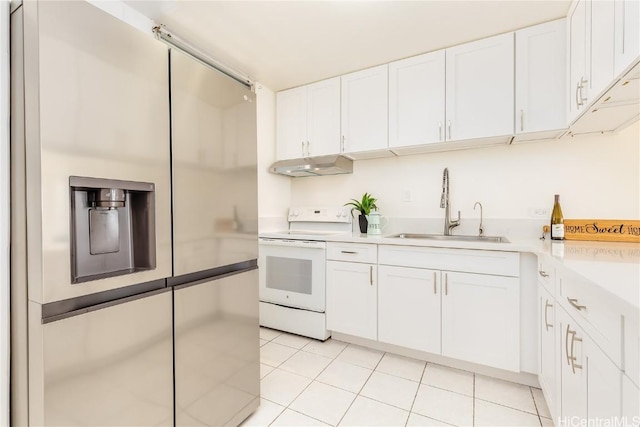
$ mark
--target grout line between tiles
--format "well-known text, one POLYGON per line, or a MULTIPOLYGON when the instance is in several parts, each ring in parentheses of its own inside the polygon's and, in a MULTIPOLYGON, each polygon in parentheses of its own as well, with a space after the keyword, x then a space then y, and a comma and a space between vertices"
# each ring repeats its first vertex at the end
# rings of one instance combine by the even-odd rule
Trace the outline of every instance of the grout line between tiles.
POLYGON ((541 427, 542 425, 541 416, 537 406, 537 403, 534 396, 532 387, 529 387, 532 400, 533 400, 536 411, 540 425, 541 427))
MULTIPOLYGON (((345 412, 342 416, 337 424, 338 426, 342 422, 344 418, 351 408, 357 397, 361 395, 361 392, 368 382, 378 366, 384 357, 386 353, 387 352, 382 352, 382 354, 380 358, 376 364, 371 371, 371 372, 360 388, 355 397, 345 412)), ((352 344, 348 344, 345 348, 345 351, 350 345, 352 344)), ((336 358, 337 360, 337 355, 336 358)))
POLYGON ((405 423, 405 427, 408 425, 409 420, 410 416, 413 411, 413 408, 415 404, 416 399, 422 385, 422 381, 424 377, 426 370, 427 367, 429 363, 425 361, 425 365, 423 367, 418 384, 411 406, 409 410, 409 415, 405 423))
POLYGON ((497 402, 485 399, 477 398, 474 399, 480 400, 484 402, 490 403, 507 408, 521 412, 531 415, 538 416, 537 411, 535 413, 521 409, 510 406, 497 402))

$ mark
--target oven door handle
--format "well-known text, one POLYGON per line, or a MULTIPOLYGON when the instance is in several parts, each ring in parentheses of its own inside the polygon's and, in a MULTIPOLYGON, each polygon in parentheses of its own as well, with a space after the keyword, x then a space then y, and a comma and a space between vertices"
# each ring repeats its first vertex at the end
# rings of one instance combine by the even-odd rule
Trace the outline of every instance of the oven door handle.
POLYGON ((292 247, 306 248, 313 249, 326 249, 326 242, 316 241, 293 240, 283 239, 279 239, 261 238, 258 243, 263 246, 269 246, 292 247))

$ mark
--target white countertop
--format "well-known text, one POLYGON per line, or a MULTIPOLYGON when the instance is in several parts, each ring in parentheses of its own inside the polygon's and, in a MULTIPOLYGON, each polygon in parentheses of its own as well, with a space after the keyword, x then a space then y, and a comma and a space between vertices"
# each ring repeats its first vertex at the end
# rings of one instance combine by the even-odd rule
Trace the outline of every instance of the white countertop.
POLYGON ((423 239, 404 239, 369 235, 357 233, 326 236, 316 239, 332 242, 366 243, 375 244, 485 250, 516 252, 528 252, 547 257, 552 260, 556 267, 568 270, 578 279, 590 282, 606 290, 617 298, 630 309, 640 310, 640 244, 634 243, 566 241, 560 243, 529 238, 508 238, 511 243, 476 242, 451 240, 447 241, 423 239), (562 250, 558 251, 558 246, 551 247, 558 244, 562 250))

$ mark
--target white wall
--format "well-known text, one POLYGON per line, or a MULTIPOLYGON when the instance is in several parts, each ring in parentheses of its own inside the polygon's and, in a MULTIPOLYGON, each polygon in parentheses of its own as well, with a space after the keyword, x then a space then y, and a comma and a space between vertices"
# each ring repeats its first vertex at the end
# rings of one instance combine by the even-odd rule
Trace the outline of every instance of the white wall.
POLYGON ((256 83, 257 107, 258 183, 259 230, 263 231, 287 225, 277 221, 285 219, 290 202, 291 183, 289 178, 269 173, 268 168, 275 160, 275 93, 261 84, 256 83))
POLYGON ((617 134, 583 136, 554 141, 499 146, 457 151, 361 161, 354 162, 354 174, 322 177, 297 178, 292 180, 292 205, 306 205, 315 204, 340 205, 352 198, 358 198, 366 191, 378 198, 380 211, 388 217, 421 218, 443 218, 443 210, 439 208, 443 168, 449 167, 452 210, 462 210, 462 218, 477 218, 478 213, 472 211, 475 201, 483 202, 485 218, 499 218, 522 219, 530 218, 529 207, 552 208, 554 194, 559 193, 565 218, 640 219, 640 126, 636 123, 617 134), (404 202, 401 193, 408 189, 411 194, 411 202, 404 202))
POLYGON ((9 291, 9 197, 9 18, 9 0, 0 0, 0 425, 9 425, 9 291))
POLYGON ((86 0, 90 3, 106 12, 136 28, 150 36, 153 34, 151 30, 155 25, 154 21, 145 16, 120 0, 86 0))

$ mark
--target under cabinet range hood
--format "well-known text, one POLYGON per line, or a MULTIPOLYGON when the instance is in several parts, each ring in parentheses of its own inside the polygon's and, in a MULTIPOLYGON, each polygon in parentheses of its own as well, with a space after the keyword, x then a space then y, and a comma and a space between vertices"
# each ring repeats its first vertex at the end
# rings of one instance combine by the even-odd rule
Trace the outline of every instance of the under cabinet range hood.
POLYGON ((270 172, 295 177, 320 176, 325 175, 348 174, 353 173, 353 161, 341 155, 328 155, 318 157, 304 158, 285 160, 275 162, 270 168, 270 172))

